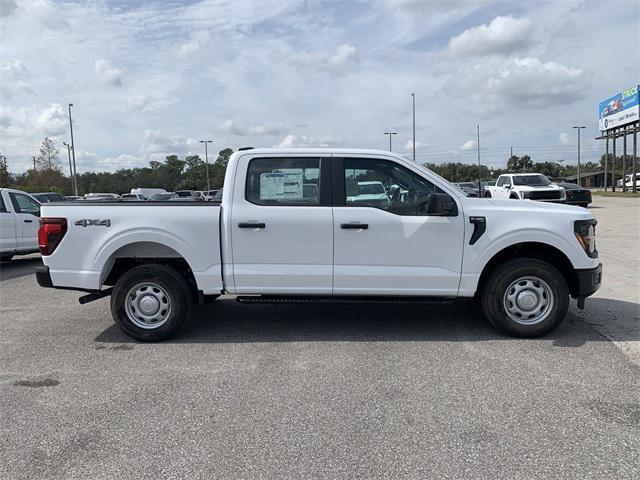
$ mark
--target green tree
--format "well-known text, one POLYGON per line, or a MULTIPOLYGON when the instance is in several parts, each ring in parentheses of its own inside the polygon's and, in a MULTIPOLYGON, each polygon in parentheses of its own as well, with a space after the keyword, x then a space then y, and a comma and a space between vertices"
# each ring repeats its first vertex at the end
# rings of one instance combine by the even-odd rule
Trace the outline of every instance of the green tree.
POLYGON ((6 157, 0 152, 0 187, 8 187, 11 183, 11 177, 9 173, 7 168, 6 157))
POLYGON ((39 154, 36 158, 37 169, 41 171, 45 171, 60 170, 59 161, 59 152, 51 138, 45 137, 40 148, 39 154))

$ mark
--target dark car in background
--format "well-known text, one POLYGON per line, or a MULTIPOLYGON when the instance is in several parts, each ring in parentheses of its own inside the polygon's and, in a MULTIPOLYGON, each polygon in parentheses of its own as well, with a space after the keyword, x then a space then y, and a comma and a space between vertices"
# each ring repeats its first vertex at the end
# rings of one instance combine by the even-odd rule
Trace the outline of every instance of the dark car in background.
POLYGON ((587 207, 592 201, 592 195, 590 189, 583 187, 573 183, 557 183, 557 185, 565 189, 566 197, 566 204, 573 205, 578 205, 583 207, 587 207))
POLYGON ((62 201, 66 201, 65 196, 59 193, 53 192, 42 192, 36 193, 29 194, 41 203, 58 202, 62 201))

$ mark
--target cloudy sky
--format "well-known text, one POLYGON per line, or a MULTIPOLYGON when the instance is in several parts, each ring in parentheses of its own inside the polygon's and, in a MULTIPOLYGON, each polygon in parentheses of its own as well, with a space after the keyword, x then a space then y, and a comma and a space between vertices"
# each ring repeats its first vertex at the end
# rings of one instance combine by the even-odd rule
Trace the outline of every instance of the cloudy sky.
POLYGON ((245 146, 329 146, 388 148, 384 130, 395 129, 394 151, 411 152, 411 92, 417 93, 417 157, 420 162, 476 161, 476 125, 480 123, 482 162, 496 167, 504 165, 511 145, 516 154, 529 153, 535 161, 575 160, 575 125, 584 125, 583 158, 596 159, 604 147, 597 142, 597 102, 640 81, 640 3, 634 0, 489 1, 485 0, 244 0, 100 1, 0 0, 0 151, 7 157, 10 171, 26 171, 44 136, 51 136, 59 144, 69 140, 67 106, 72 101, 79 172, 138 166, 171 153, 202 153, 198 139, 214 139, 214 149, 245 146))

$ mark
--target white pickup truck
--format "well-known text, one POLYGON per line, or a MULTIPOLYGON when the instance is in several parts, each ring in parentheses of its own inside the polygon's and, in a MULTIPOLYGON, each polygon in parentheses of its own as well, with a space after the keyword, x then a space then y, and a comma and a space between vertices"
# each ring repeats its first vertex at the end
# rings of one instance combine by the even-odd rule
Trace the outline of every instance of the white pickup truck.
POLYGON ((221 203, 203 202, 82 202, 43 205, 39 239, 44 265, 36 271, 40 286, 85 291, 82 303, 110 295, 114 320, 127 335, 144 342, 171 338, 185 323, 194 304, 224 294, 236 295, 239 302, 252 303, 307 302, 431 302, 476 297, 490 323, 507 334, 527 337, 545 334, 555 328, 565 317, 570 297, 576 298, 581 309, 585 298, 599 289, 602 269, 595 246, 595 220, 590 212, 577 207, 508 200, 469 198, 442 178, 422 166, 392 153, 367 150, 273 149, 247 149, 233 153, 228 164, 221 203), (380 181, 389 193, 388 202, 360 200, 354 186, 380 181))
POLYGON ((485 197, 490 198, 520 199, 537 200, 537 201, 563 203, 566 202, 566 194, 564 188, 554 184, 544 175, 535 173, 527 173, 525 174, 508 174, 500 175, 497 180, 495 186, 489 186, 485 187, 485 197))
POLYGON ((38 218, 40 214, 40 203, 28 194, 22 191, 4 188, 0 188, 0 261, 8 261, 15 255, 23 255, 38 252, 38 218))

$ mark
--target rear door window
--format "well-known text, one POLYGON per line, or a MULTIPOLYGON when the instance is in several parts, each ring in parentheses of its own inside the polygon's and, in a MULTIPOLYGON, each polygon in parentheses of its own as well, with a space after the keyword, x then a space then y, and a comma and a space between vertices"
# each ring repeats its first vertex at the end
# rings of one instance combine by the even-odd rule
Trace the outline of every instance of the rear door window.
POLYGON ((255 158, 250 161, 247 172, 245 193, 247 201, 257 205, 302 206, 320 205, 320 158, 255 158))

